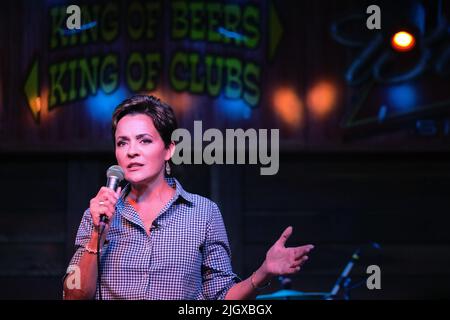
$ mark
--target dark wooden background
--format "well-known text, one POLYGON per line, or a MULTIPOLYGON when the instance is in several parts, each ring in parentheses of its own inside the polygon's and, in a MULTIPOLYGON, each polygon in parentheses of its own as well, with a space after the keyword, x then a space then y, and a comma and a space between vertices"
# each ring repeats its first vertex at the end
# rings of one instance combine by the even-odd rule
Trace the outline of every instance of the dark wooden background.
MULTIPOLYGON (((37 0, 6 1, 0 12, 0 51, 2 55, 0 62, 0 151, 76 152, 95 151, 107 152, 111 148, 110 137, 110 118, 115 105, 121 101, 97 100, 100 109, 106 109, 100 119, 92 116, 86 99, 48 109, 49 79, 49 66, 61 61, 111 53, 118 54, 121 68, 119 88, 124 90, 126 97, 136 93, 126 89, 124 65, 129 54, 137 46, 141 52, 152 52, 157 49, 164 57, 164 67, 154 94, 166 100, 174 107, 180 126, 192 129, 194 120, 203 120, 203 128, 279 128, 281 142, 295 147, 298 151, 307 150, 414 150, 418 151, 448 147, 449 133, 437 137, 423 141, 422 137, 409 133, 415 129, 415 120, 424 119, 420 117, 395 128, 401 132, 381 132, 374 136, 360 136, 353 140, 345 139, 341 125, 347 115, 352 113, 363 89, 346 85, 344 74, 363 48, 351 48, 340 44, 332 38, 330 31, 332 24, 339 19, 355 13, 364 16, 367 6, 374 2, 366 0, 348 0, 262 1, 258 2, 261 12, 261 46, 255 51, 216 46, 209 43, 200 43, 202 50, 198 49, 198 42, 186 40, 172 41, 170 37, 169 18, 170 1, 162 1, 164 9, 164 22, 156 40, 133 43, 126 36, 125 12, 120 17, 121 32, 119 38, 110 44, 100 43, 49 50, 50 26, 50 9, 60 2, 37 0), (175 49, 231 57, 237 57, 245 61, 256 55, 262 68, 260 81, 261 101, 256 108, 251 109, 249 118, 230 116, 227 104, 205 94, 176 93, 169 84, 169 58, 175 49), (334 106, 326 117, 316 120, 307 103, 307 97, 312 88, 323 80, 332 83, 338 92, 334 106), (294 128, 289 127, 274 106, 274 93, 281 88, 290 88, 303 104, 301 124, 294 128), (42 106, 40 123, 35 122, 28 107, 24 91, 24 85, 35 57, 39 62, 39 74, 41 102, 42 106), (282 26, 282 36, 272 62, 265 54, 268 49, 269 17, 270 12, 276 12, 282 26), (276 10, 270 11, 271 3, 276 10)), ((426 20, 428 33, 436 20, 437 0, 426 2, 426 20)), ((377 31, 368 31, 363 23, 354 27, 351 34, 358 39, 363 36, 370 40, 377 31)), ((448 108, 436 117, 437 123, 450 122, 448 108)), ((383 17, 387 17, 390 9, 387 5, 398 1, 375 1, 383 4, 383 17)), ((442 7, 447 19, 450 14, 450 4, 444 0, 442 7)), ((425 78, 431 76, 434 64, 430 61, 425 78)), ((450 83, 448 75, 440 80, 442 87, 450 83)), ((119 1, 120 8, 127 8, 127 1, 119 1)), ((443 43, 448 47, 449 39, 444 37, 443 43)), ((369 99, 367 106, 374 102, 369 99)), ((432 53, 437 56, 440 50, 432 53)), ((401 3, 414 1, 405 0, 401 3)))
MULTIPOLYGON (((180 118, 180 126, 191 127, 194 120, 203 120, 209 127, 230 128, 279 128, 281 140, 280 170, 276 176, 260 176, 258 166, 185 166, 177 168, 179 179, 187 190, 208 197, 217 202, 222 211, 232 247, 234 269, 242 277, 247 277, 262 263, 266 251, 288 224, 295 228, 288 245, 313 243, 316 247, 304 269, 293 278, 293 289, 308 292, 329 291, 355 250, 362 247, 361 259, 350 275, 355 283, 364 280, 366 267, 373 263, 381 267, 381 291, 368 291, 364 285, 352 291, 352 298, 374 299, 448 298, 450 294, 450 244, 449 221, 450 159, 449 134, 424 137, 415 134, 414 125, 392 132, 349 141, 343 139, 340 123, 354 105, 350 94, 357 89, 345 85, 344 73, 359 51, 344 47, 334 41, 330 35, 331 22, 356 11, 361 13, 372 1, 358 0, 261 1, 265 19, 273 2, 283 26, 283 36, 273 62, 262 59, 263 66, 261 102, 248 119, 229 119, 219 112, 214 98, 186 93, 176 95, 163 84, 156 89, 165 95, 179 112, 187 101, 193 107, 180 118), (278 87, 290 86, 304 101, 310 88, 318 81, 329 78, 339 87, 340 99, 328 118, 316 122, 306 111, 305 125, 290 132, 276 116, 271 97, 278 87), (368 245, 373 242, 379 243, 382 250, 375 250, 368 245)), ((99 122, 88 115, 84 100, 49 111, 44 108, 41 124, 35 123, 27 106, 23 86, 33 57, 38 54, 43 72, 57 60, 115 51, 125 56, 130 47, 122 38, 111 45, 99 44, 51 51, 48 47, 48 8, 60 1, 7 1, 0 11, 0 198, 0 299, 60 299, 62 295, 62 279, 73 251, 73 242, 80 219, 90 200, 105 182, 105 170, 116 161, 111 153, 109 113, 99 122)), ((175 45, 183 50, 185 41, 171 43, 164 30, 156 45, 165 53, 175 45)), ((42 77, 41 94, 48 93, 48 80, 42 77)), ((449 122, 448 113, 436 117, 437 123, 449 122)), ((280 290, 276 280, 264 293, 280 290)), ((449 2, 443 1, 444 9, 449 19, 449 2)), ((426 1, 433 9, 438 1, 426 1)), ((442 82, 449 83, 448 75, 442 82)), ((168 74, 162 74, 166 83, 168 74)))
MULTIPOLYGON (((294 226, 294 233, 287 245, 312 243, 316 246, 308 263, 300 273, 293 278, 293 289, 307 292, 329 291, 355 249, 363 245, 361 259, 350 275, 354 281, 364 280, 366 267, 371 264, 380 265, 382 275, 382 290, 370 291, 363 286, 352 291, 352 298, 373 299, 449 298, 450 290, 450 242, 448 204, 450 184, 450 153, 427 154, 395 153, 384 154, 300 153, 282 153, 279 175, 273 176, 259 176, 259 168, 255 166, 187 166, 177 168, 177 175, 187 190, 210 197, 220 205, 232 246, 234 270, 242 277, 248 277, 263 260, 266 251, 288 224, 294 226), (381 245, 381 251, 370 248, 368 244, 375 241, 381 245)), ((99 187, 105 183, 104 171, 114 159, 108 154, 2 154, 0 164, 2 201, 0 239, 0 299, 61 299, 61 280, 73 251, 73 240, 83 212, 99 187)), ((271 292, 281 289, 276 281, 265 292, 271 292)))

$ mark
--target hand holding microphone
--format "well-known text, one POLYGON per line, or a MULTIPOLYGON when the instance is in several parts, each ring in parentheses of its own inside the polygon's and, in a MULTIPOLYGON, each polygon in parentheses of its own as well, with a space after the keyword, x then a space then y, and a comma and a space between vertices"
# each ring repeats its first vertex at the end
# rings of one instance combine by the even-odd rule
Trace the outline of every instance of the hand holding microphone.
POLYGON ((123 180, 124 176, 123 169, 119 166, 115 165, 110 167, 107 171, 107 184, 99 190, 98 194, 90 201, 90 211, 94 225, 98 229, 102 224, 107 225, 112 218, 115 212, 115 206, 119 198, 121 191, 121 187, 118 187, 119 183, 123 180))

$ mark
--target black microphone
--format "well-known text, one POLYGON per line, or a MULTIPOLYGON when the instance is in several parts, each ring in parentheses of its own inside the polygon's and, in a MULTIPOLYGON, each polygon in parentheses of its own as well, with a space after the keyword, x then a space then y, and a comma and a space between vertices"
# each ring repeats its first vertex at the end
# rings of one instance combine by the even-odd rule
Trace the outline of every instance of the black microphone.
MULTIPOLYGON (((118 165, 114 165, 110 167, 109 167, 106 174, 107 178, 107 180, 106 187, 115 191, 116 191, 120 183, 124 178, 124 173, 123 169, 119 166, 118 165)), ((105 214, 101 214, 100 218, 100 222, 104 223, 104 224, 108 223, 108 218, 105 214)))

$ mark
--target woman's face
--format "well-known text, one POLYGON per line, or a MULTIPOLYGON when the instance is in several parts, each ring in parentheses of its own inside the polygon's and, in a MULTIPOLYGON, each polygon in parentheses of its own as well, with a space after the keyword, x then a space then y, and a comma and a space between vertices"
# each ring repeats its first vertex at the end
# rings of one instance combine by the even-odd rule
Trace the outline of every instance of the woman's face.
POLYGON ((174 146, 173 142, 166 150, 163 140, 153 124, 153 120, 148 115, 142 114, 131 114, 123 117, 117 124, 115 135, 115 143, 116 145, 115 152, 118 165, 122 167, 125 173, 125 179, 134 184, 139 184, 153 181, 160 175, 164 176, 164 169, 165 161, 170 159, 174 150, 174 146))

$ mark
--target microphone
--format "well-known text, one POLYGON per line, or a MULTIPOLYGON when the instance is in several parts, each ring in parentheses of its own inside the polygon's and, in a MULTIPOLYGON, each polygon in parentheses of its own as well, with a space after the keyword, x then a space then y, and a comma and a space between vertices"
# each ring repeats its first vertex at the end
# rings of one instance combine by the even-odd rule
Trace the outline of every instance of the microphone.
MULTIPOLYGON (((114 165, 110 167, 109 167, 106 174, 107 178, 107 180, 106 187, 115 191, 116 191, 120 183, 124 178, 124 173, 123 169, 119 166, 118 165, 114 165)), ((104 214, 103 213, 100 217, 100 222, 104 223, 104 224, 108 223, 108 217, 104 214)))

